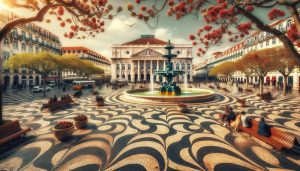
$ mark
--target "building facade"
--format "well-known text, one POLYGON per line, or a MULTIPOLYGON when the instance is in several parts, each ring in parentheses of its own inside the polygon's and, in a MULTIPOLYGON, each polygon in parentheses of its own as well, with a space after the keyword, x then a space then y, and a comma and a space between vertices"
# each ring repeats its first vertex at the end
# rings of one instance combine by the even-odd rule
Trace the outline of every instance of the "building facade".
MULTIPOLYGON (((104 70, 104 75, 108 77, 109 76, 111 75, 111 71, 110 73, 111 67, 111 63, 109 59, 98 53, 85 47, 80 46, 76 46, 74 47, 62 47, 62 53, 65 54, 72 54, 76 55, 80 58, 84 60, 86 60, 100 68, 104 70)), ((81 78, 76 73, 69 71, 64 71, 62 74, 63 79, 76 79, 81 78)))
MULTIPOLYGON (((141 38, 125 43, 112 46, 112 63, 111 67, 112 75, 112 81, 116 81, 119 80, 135 82, 146 81, 150 82, 151 76, 153 76, 155 82, 163 82, 166 80, 161 76, 156 76, 153 71, 164 70, 166 66, 166 59, 161 56, 167 53, 164 48, 168 42, 155 38, 155 35, 141 35, 141 38)), ((185 44, 173 44, 175 48, 173 49, 172 53, 179 55, 174 59, 172 61, 174 65, 174 70, 178 70, 185 71, 187 77, 189 81, 192 81, 193 68, 192 67, 192 46, 185 44)), ((179 82, 183 82, 185 75, 174 77, 174 81, 179 82)))
MULTIPOLYGON (((30 23, 25 25, 19 26, 11 31, 4 39, 1 43, 0 52, 1 58, 3 63, 8 60, 10 56, 19 53, 30 53, 47 52, 51 53, 60 54, 61 43, 58 37, 45 29, 34 24, 30 23)), ((31 85, 39 85, 43 82, 41 76, 36 74, 30 69, 20 68, 19 70, 15 70, 3 69, 3 84, 5 87, 12 88, 22 85, 24 87, 31 85)), ((0 28, 9 21, 14 20, 18 16, 10 12, 4 11, 0 11, 0 28)), ((57 72, 53 72, 52 77, 57 76, 57 72)))
MULTIPOLYGON (((273 35, 267 32, 257 31, 249 37, 243 42, 230 48, 223 52, 219 52, 215 53, 212 57, 207 59, 197 66, 196 70, 196 74, 200 75, 201 74, 206 75, 202 73, 209 73, 211 68, 226 61, 235 61, 241 58, 245 54, 253 50, 257 50, 261 49, 268 48, 278 47, 283 45, 279 39, 273 35)), ((264 79, 265 84, 275 86, 283 83, 283 76, 279 72, 275 71, 270 71, 264 79)), ((273 28, 274 27, 282 32, 286 33, 291 26, 293 22, 291 18, 283 20, 279 20, 275 22, 270 24, 273 28)), ((288 78, 288 84, 292 85, 294 89, 299 89, 300 85, 300 68, 295 68, 288 78)), ((235 81, 245 81, 246 79, 244 75, 240 72, 236 72, 233 77, 234 77, 235 81)), ((259 79, 257 76, 254 75, 250 77, 249 83, 258 83, 259 79)), ((300 52, 300 49, 297 50, 300 52)))

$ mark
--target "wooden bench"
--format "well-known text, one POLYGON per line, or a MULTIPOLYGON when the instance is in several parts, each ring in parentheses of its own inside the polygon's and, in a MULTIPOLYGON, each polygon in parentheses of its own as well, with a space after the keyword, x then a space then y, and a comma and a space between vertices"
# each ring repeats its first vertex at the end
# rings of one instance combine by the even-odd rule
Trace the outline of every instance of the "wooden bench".
POLYGON ((54 110, 58 108, 62 107, 73 102, 74 101, 70 98, 62 100, 60 100, 55 102, 49 103, 46 104, 46 108, 48 108, 50 110, 54 110))
POLYGON ((294 135, 284 132, 274 127, 271 127, 271 136, 269 137, 265 137, 258 134, 258 121, 256 121, 252 119, 252 125, 250 128, 246 128, 242 126, 239 126, 239 129, 244 132, 270 145, 276 149, 277 150, 288 149, 292 149, 296 143, 297 143, 296 138, 294 135))
POLYGON ((14 121, 4 124, 0 126, 0 146, 9 142, 24 135, 29 131, 32 129, 30 128, 21 129, 20 124, 18 120, 14 121))

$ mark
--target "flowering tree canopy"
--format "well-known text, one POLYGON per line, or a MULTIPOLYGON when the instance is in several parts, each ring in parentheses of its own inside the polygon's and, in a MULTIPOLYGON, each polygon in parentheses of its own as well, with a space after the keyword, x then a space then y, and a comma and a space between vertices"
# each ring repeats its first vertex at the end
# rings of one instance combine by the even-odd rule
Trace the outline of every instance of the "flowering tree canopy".
POLYGON ((122 11, 122 7, 118 7, 115 11, 111 4, 108 4, 108 0, 28 0, 24 1, 14 0, 0 0, 1 3, 3 3, 12 8, 15 8, 29 10, 35 12, 34 16, 26 18, 27 17, 20 17, 6 23, 0 30, 0 41, 4 39, 2 38, 10 31, 17 26, 32 22, 40 22, 44 21, 48 23, 51 22, 51 19, 45 19, 46 14, 49 14, 55 17, 61 27, 67 27, 64 36, 67 38, 73 38, 75 37, 79 39, 84 38, 87 36, 95 36, 96 33, 104 32, 105 20, 111 20, 117 14, 122 11), (80 35, 79 32, 86 33, 86 35, 80 35))
POLYGON ((235 42, 243 40, 255 27, 263 31, 269 32, 279 38, 286 48, 290 51, 292 56, 300 63, 300 55, 297 51, 294 45, 297 44, 300 48, 300 18, 297 9, 300 5, 300 0, 258 0, 254 1, 226 0, 163 0, 159 7, 157 0, 155 2, 152 6, 143 5, 146 0, 135 0, 136 5, 129 3, 126 8, 130 11, 132 16, 145 21, 149 25, 149 19, 154 18, 158 19, 159 13, 165 9, 167 10, 166 15, 173 17, 177 20, 181 20, 184 16, 192 14, 197 16, 201 15, 206 24, 201 26, 195 34, 191 34, 189 38, 194 46, 199 45, 197 56, 203 56, 211 46, 222 44, 226 38, 231 42, 235 42), (294 23, 287 32, 287 34, 273 27, 261 19, 262 17, 253 12, 258 9, 262 9, 270 11, 266 14, 270 21, 279 19, 283 19, 289 16, 293 17, 294 23), (285 9, 287 8, 290 14, 288 16, 283 9, 285 9), (138 3, 141 6, 139 10, 135 9, 138 3))
POLYGON ((231 78, 236 71, 236 68, 233 66, 235 66, 235 62, 225 62, 221 64, 214 67, 214 69, 213 67, 209 73, 210 76, 214 76, 227 78, 231 78))

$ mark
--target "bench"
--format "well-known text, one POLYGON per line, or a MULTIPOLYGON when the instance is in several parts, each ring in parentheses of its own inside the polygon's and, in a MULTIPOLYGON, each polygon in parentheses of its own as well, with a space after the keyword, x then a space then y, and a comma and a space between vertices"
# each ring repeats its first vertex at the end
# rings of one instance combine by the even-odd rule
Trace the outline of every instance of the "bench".
POLYGON ((288 149, 292 149, 296 143, 297 143, 296 138, 294 135, 284 132, 274 127, 271 127, 271 136, 269 137, 265 137, 258 134, 258 121, 256 121, 252 119, 251 121, 252 123, 252 127, 248 128, 242 127, 244 126, 239 126, 239 129, 244 132, 266 143, 270 145, 276 149, 277 150, 288 149))
POLYGON ((18 120, 14 121, 4 124, 0 126, 0 146, 9 142, 24 135, 29 131, 32 129, 30 128, 21 129, 20 124, 18 120))
POLYGON ((54 110, 58 108, 62 107, 73 102, 74 101, 70 98, 65 99, 61 100, 55 102, 49 103, 46 104, 46 108, 48 108, 50 110, 54 110))

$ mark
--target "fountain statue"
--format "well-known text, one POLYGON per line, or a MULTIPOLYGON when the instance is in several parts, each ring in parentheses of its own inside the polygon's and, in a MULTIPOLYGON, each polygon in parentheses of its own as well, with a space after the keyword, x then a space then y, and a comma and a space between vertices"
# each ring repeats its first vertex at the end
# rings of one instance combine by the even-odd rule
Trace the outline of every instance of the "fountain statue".
POLYGON ((177 76, 177 75, 181 75, 184 74, 184 71, 177 71, 173 69, 173 66, 172 59, 177 57, 177 55, 171 53, 171 50, 175 48, 173 47, 169 39, 169 41, 166 47, 164 48, 167 50, 167 54, 162 56, 163 57, 167 59, 166 66, 166 70, 162 71, 155 71, 156 76, 157 75, 161 75, 166 78, 166 81, 168 82, 164 82, 160 88, 160 95, 174 96, 181 95, 181 91, 180 87, 176 85, 176 82, 173 82, 173 78, 177 76))

